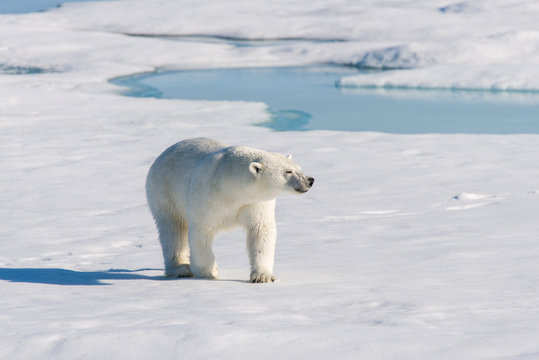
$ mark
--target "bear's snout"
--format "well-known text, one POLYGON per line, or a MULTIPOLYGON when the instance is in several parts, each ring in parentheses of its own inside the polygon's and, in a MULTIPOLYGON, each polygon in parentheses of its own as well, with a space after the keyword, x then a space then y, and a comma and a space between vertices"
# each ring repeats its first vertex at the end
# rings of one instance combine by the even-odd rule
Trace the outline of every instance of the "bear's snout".
POLYGON ((291 178, 291 182, 289 182, 289 185, 294 188, 294 190, 300 193, 304 193, 308 191, 312 186, 314 182, 314 178, 303 175, 300 177, 291 178))

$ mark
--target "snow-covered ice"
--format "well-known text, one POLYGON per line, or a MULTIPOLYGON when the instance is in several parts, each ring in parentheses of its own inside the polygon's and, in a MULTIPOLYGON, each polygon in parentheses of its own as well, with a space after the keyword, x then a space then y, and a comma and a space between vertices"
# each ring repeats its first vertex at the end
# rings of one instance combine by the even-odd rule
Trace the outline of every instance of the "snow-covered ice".
POLYGON ((341 81, 346 85, 529 90, 538 90, 539 7, 535 1, 384 1, 208 2, 124 0, 106 2, 69 4, 45 13, 0 16, 0 359, 226 358, 401 359, 530 359, 539 358, 539 245, 537 241, 539 201, 539 137, 535 135, 402 135, 322 131, 277 133, 251 125, 268 119, 263 103, 164 100, 122 97, 108 79, 155 69, 295 65, 330 62, 393 69, 341 81), (193 136, 212 136, 223 141, 289 153, 318 181, 309 193, 301 197, 282 197, 278 202, 277 284, 248 284, 248 264, 242 232, 223 233, 214 244, 222 280, 163 280, 161 253, 144 194, 145 175, 153 159, 169 144, 193 136), (224 41, 176 40, 137 35, 196 35, 259 39, 302 39, 339 41, 283 41, 271 46, 236 47, 224 41), (1 69, 39 69, 34 75, 1 69))
MULTIPOLYGON (((160 41, 149 42, 146 50, 136 54, 127 51, 132 41, 123 41, 121 46, 115 47, 110 55, 118 62, 124 53, 129 54, 129 63, 141 62, 164 67, 264 65, 329 62, 371 68, 396 69, 387 72, 343 79, 342 84, 348 86, 410 87, 429 88, 539 90, 539 71, 536 65, 539 61, 539 24, 537 20, 539 4, 533 0, 510 2, 503 0, 487 0, 452 2, 443 0, 385 1, 368 0, 359 2, 346 0, 332 1, 321 0, 309 1, 247 2, 235 0, 224 3, 216 1, 184 1, 154 0, 151 7, 145 0, 131 0, 80 4, 67 4, 61 9, 44 14, 31 14, 20 20, 11 20, 9 26, 33 24, 43 32, 44 28, 65 30, 106 33, 112 39, 111 33, 152 36, 216 36, 230 38, 266 40, 279 39, 306 39, 326 41, 308 41, 277 46, 234 49, 213 44, 211 53, 200 54, 192 49, 184 52, 186 44, 166 44, 167 51, 160 51, 160 41)), ((97 55, 103 57, 101 50, 97 55)))

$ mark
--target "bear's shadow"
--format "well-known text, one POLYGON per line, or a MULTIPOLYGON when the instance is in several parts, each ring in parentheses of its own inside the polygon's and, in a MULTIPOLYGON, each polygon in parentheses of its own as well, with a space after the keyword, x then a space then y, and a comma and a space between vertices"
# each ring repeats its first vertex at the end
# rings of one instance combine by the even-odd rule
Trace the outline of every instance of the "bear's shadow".
POLYGON ((70 270, 57 268, 0 268, 0 280, 14 282, 58 285, 112 285, 103 281, 110 280, 166 280, 166 276, 151 276, 140 274, 139 272, 150 270, 162 270, 160 269, 141 269, 137 270, 115 269, 111 269, 107 271, 90 272, 70 270))
MULTIPOLYGON (((185 280, 216 281, 202 278, 170 278, 163 275, 153 276, 145 275, 139 273, 145 271, 164 271, 161 269, 155 269, 145 268, 136 270, 118 269, 111 269, 107 271, 88 272, 71 270, 56 268, 0 268, 0 280, 23 283, 58 285, 70 286, 79 285, 85 286, 102 285, 113 285, 104 281, 109 280, 149 280, 158 281, 185 280)), ((219 281, 228 281, 246 283, 250 282, 243 280, 220 280, 219 281)))

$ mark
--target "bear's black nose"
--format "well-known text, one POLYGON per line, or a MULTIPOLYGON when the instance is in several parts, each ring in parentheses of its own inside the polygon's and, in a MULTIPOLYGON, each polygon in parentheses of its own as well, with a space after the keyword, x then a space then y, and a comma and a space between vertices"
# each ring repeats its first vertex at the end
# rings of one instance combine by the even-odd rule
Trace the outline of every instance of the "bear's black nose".
POLYGON ((312 186, 314 182, 314 178, 310 177, 309 176, 307 180, 308 180, 309 187, 313 187, 312 186))

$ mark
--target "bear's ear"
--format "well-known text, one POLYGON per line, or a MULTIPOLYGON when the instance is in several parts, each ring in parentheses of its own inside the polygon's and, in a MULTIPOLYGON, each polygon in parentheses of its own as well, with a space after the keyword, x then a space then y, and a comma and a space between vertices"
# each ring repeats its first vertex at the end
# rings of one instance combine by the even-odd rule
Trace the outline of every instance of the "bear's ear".
POLYGON ((287 157, 286 158, 290 160, 292 160, 292 156, 293 155, 289 154, 285 156, 287 157))
POLYGON ((253 162, 249 164, 249 169, 254 176, 258 176, 262 170, 262 164, 258 162, 254 161, 253 162))
POLYGON ((252 174, 256 176, 261 172, 262 168, 262 164, 261 164, 257 162, 252 162, 249 164, 249 168, 252 174))

